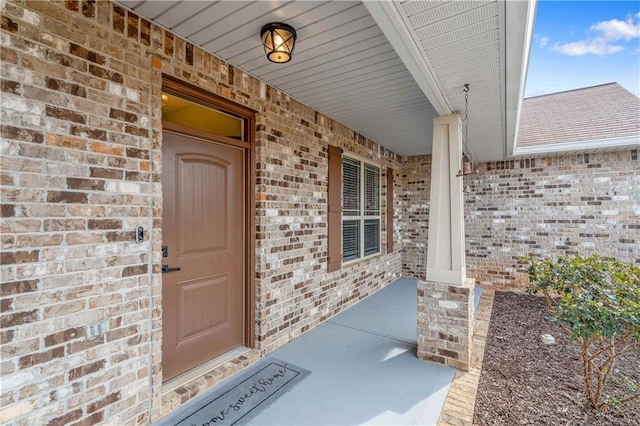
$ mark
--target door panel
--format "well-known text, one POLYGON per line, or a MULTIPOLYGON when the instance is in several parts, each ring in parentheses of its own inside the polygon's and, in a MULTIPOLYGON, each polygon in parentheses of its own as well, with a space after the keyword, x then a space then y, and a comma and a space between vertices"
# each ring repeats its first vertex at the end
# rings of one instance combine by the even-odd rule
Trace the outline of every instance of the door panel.
POLYGON ((190 154, 180 154, 177 160, 180 169, 178 181, 179 185, 177 211, 177 223, 180 228, 179 239, 180 258, 185 258, 191 255, 212 255, 214 251, 230 249, 227 235, 229 215, 225 206, 233 201, 228 198, 234 195, 228 191, 227 177, 229 173, 230 164, 225 162, 217 161, 190 154), (198 223, 199 227, 191 226, 198 223))
POLYGON ((168 132, 163 133, 163 245, 168 246, 168 255, 162 263, 179 271, 163 273, 163 378, 167 380, 243 344, 243 293, 244 189, 243 150, 168 132))
POLYGON ((219 328, 231 325, 229 312, 230 296, 233 292, 230 286, 229 273, 222 276, 214 277, 210 276, 178 283, 178 338, 177 347, 190 343, 196 338, 202 337, 208 333, 213 333, 219 328), (190 312, 200 312, 199 316, 189 315, 190 312), (216 303, 215 308, 210 308, 209 303, 216 303))

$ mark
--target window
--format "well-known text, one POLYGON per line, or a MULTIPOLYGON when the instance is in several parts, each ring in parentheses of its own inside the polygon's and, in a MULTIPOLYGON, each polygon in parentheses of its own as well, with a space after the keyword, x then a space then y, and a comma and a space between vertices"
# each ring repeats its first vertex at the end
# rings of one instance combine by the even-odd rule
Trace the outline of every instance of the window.
POLYGON ((176 124, 218 135, 226 136, 234 139, 243 141, 246 140, 244 132, 245 122, 241 117, 237 117, 212 106, 206 106, 180 97, 168 92, 162 92, 162 119, 176 124))
POLYGON ((380 200, 380 167, 351 157, 343 156, 343 168, 342 203, 343 207, 342 218, 342 261, 346 262, 380 253, 380 237, 381 223, 380 200))

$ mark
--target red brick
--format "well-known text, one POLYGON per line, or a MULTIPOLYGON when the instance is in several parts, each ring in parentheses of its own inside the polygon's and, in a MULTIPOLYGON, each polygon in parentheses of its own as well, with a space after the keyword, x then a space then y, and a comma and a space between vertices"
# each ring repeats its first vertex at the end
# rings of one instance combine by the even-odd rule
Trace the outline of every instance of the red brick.
POLYGON ((132 39, 138 40, 138 27, 139 19, 137 15, 131 12, 127 12, 128 17, 127 20, 127 34, 129 38, 134 38, 132 39))
POLYGON ((15 216, 15 205, 11 204, 2 204, 0 207, 0 216, 4 218, 6 218, 15 216))
POLYGON ((122 273, 122 278, 126 277, 145 274, 148 272, 148 265, 146 264, 141 264, 143 265, 129 266, 125 267, 122 273))
POLYGON ((90 172, 91 177, 110 179, 122 179, 124 174, 123 170, 103 168, 91 167, 90 172))
POLYGON ((86 193, 79 192, 61 191, 49 191, 47 194, 47 201, 53 203, 87 203, 88 197, 86 193))
POLYGON ((70 43, 69 53, 76 56, 94 63, 101 65, 105 64, 106 61, 104 56, 93 51, 86 49, 86 48, 75 43, 70 43))
POLYGON ((120 229, 122 226, 122 221, 115 219, 89 219, 88 224, 88 229, 92 230, 101 229, 120 229))
POLYGON ((13 304, 14 300, 12 299, 4 299, 0 300, 0 313, 4 313, 13 310, 13 304))
POLYGON ((90 139, 106 141, 107 137, 107 133, 106 130, 94 128, 83 126, 79 126, 73 125, 75 126, 71 126, 70 131, 71 135, 77 136, 90 139))
POLYGON ((121 392, 115 392, 98 401, 92 403, 88 405, 87 409, 87 413, 92 413, 116 402, 121 399, 121 392))
POLYGON ((118 6, 113 6, 113 29, 117 32, 123 34, 125 27, 125 15, 126 13, 124 9, 118 6))
POLYGON ((149 136, 148 131, 147 129, 129 125, 125 125, 125 132, 134 136, 147 137, 149 136))
POLYGON ((95 76, 101 78, 117 83, 122 84, 124 81, 123 77, 120 73, 113 71, 107 69, 96 65, 90 64, 89 67, 89 72, 95 76))
POLYGON ((100 423, 104 420, 104 411, 100 411, 94 413, 87 417, 77 422, 72 424, 72 426, 89 426, 94 425, 100 423))
POLYGON ((5 31, 14 33, 18 31, 19 27, 17 23, 8 17, 3 15, 2 14, 1 19, 0 28, 5 31))
POLYGON ((104 190, 105 183, 103 180, 80 178, 67 178, 66 180, 68 189, 100 191, 104 190))
POLYGON ((112 242, 119 242, 134 241, 135 237, 135 231, 118 231, 116 232, 108 232, 105 234, 107 241, 112 242))
POLYGON ((20 94, 21 88, 21 84, 18 82, 6 80, 1 80, 0 83, 0 89, 2 92, 14 94, 20 94))
POLYGON ((10 296, 16 294, 31 293, 38 290, 38 280, 24 280, 18 281, 4 282, 0 284, 0 297, 10 296))
POLYGON ((125 121, 131 123, 136 123, 137 121, 137 115, 126 111, 114 108, 110 108, 110 117, 117 120, 125 121))
POLYGON ((68 10, 76 12, 79 11, 79 0, 65 0, 65 6, 68 10))
POLYGON ((11 327, 15 326, 34 322, 40 319, 40 312, 36 309, 29 311, 23 311, 2 315, 0 318, 0 324, 3 328, 6 327, 11 327))
POLYGON ((71 381, 85 376, 96 372, 104 368, 106 361, 104 360, 99 360, 83 366, 75 368, 69 371, 68 375, 68 379, 71 381))
POLYGON ((46 75, 45 79, 46 87, 50 89, 58 91, 75 96, 86 98, 87 94, 86 88, 77 84, 69 83, 59 79, 57 79, 46 75))
POLYGON ((150 22, 145 19, 141 18, 140 39, 141 42, 147 46, 151 45, 150 44, 151 38, 151 26, 150 22))
POLYGON ((13 339, 15 335, 15 331, 13 330, 1 330, 0 333, 0 344, 4 345, 11 342, 13 339))
POLYGON ((44 363, 48 362, 54 359, 63 357, 65 353, 64 347, 57 347, 59 348, 54 348, 47 351, 28 355, 20 358, 19 363, 20 368, 25 368, 44 363))
POLYGON ((0 264, 4 265, 11 264, 16 264, 36 262, 39 260, 40 250, 29 250, 31 251, 26 251, 10 252, 6 251, 0 252, 0 264))
POLYGON ((2 125, 0 128, 0 134, 3 138, 36 143, 42 143, 44 139, 44 134, 39 131, 15 127, 6 125, 2 125))
POLYGON ((82 0, 82 12, 85 17, 91 18, 95 17, 96 11, 96 9, 95 0, 82 0))
POLYGON ((62 343, 75 339, 80 338, 85 336, 85 332, 84 328, 77 327, 79 328, 72 328, 46 336, 44 339, 45 347, 53 346, 62 343))
MULTIPOLYGON (((82 417, 83 413, 83 409, 77 409, 72 411, 68 412, 61 416, 55 418, 49 421, 45 426, 60 426, 67 425, 73 421, 78 419, 82 417)), ((67 0, 67 4, 69 1, 67 0)))
POLYGON ((69 121, 82 124, 86 124, 86 116, 78 112, 58 107, 47 105, 46 108, 46 114, 47 116, 62 120, 69 121))

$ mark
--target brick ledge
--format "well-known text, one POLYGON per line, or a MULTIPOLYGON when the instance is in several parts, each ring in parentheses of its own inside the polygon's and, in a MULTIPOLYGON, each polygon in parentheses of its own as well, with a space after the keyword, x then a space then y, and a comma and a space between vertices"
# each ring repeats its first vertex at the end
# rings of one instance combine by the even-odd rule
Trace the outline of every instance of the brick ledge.
POLYGON ((495 290, 484 288, 475 318, 473 341, 473 351, 469 371, 456 371, 438 422, 438 426, 455 426, 472 425, 477 393, 485 350, 486 341, 493 305, 495 290))
MULTIPOLYGON (((180 407, 195 397, 214 387, 222 381, 234 375, 260 359, 261 359, 260 352, 255 349, 251 349, 214 368, 195 378, 182 386, 169 391, 162 395, 162 417, 166 416, 180 407)), ((152 419, 153 422, 160 419, 152 419)))

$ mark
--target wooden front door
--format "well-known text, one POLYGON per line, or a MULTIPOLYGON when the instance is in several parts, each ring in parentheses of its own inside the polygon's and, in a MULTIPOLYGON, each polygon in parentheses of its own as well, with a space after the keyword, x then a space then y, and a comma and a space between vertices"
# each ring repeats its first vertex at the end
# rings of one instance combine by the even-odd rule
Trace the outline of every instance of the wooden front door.
POLYGON ((164 381, 174 377, 244 343, 243 307, 244 273, 244 154, 241 149, 164 131, 163 136, 163 242, 167 256, 163 258, 162 293, 163 325, 162 361, 164 381))

